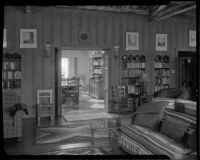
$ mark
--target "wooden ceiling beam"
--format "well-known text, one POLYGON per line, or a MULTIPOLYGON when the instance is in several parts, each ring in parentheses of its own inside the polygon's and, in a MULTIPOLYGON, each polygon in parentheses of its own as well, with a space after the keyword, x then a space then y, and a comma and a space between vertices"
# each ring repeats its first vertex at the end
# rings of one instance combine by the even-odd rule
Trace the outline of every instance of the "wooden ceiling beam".
POLYGON ((173 6, 175 7, 170 6, 172 7, 168 7, 170 8, 168 9, 161 10, 157 12, 153 12, 152 14, 153 18, 156 17, 162 16, 166 14, 169 14, 178 10, 181 8, 196 4, 194 1, 187 1, 189 2, 184 2, 178 5, 173 6))
POLYGON ((181 13, 183 13, 196 8, 196 5, 195 5, 188 7, 181 10, 175 11, 173 13, 164 15, 159 17, 155 17, 154 19, 159 20, 161 20, 165 18, 171 17, 177 15, 181 13))
POLYGON ((72 8, 81 9, 96 10, 102 11, 117 12, 131 13, 140 14, 146 15, 148 14, 148 10, 136 9, 138 7, 130 6, 115 6, 117 7, 113 6, 58 6, 56 7, 72 8))

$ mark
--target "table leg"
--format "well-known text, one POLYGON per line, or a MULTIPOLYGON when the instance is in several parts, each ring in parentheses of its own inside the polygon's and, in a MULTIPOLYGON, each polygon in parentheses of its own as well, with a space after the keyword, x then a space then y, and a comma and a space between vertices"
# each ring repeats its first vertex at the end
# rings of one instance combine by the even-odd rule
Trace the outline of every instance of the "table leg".
POLYGON ((91 153, 95 152, 94 151, 94 129, 91 129, 91 153))

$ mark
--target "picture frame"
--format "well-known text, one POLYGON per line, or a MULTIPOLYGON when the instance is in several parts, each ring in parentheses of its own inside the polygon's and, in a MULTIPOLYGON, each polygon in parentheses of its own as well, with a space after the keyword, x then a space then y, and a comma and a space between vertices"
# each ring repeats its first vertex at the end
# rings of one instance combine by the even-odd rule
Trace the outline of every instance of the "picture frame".
POLYGON ((139 32, 126 32, 126 50, 139 50, 139 32))
POLYGON ((156 34, 156 51, 167 51, 167 34, 156 34))
POLYGON ((196 30, 189 30, 189 47, 196 47, 196 30))
POLYGON ((20 29, 20 48, 37 48, 37 29, 20 29))
POLYGON ((7 48, 7 32, 6 28, 4 28, 3 37, 3 48, 7 48))

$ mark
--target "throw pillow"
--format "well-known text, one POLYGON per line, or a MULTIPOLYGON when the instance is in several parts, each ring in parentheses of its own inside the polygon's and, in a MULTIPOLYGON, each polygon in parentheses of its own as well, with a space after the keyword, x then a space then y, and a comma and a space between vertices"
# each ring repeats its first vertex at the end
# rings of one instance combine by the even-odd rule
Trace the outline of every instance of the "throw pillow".
POLYGON ((145 127, 151 128, 151 129, 155 130, 158 126, 160 115, 155 113, 141 114, 142 113, 138 114, 137 114, 134 120, 133 124, 135 125, 139 125, 145 127))
POLYGON ((162 124, 161 130, 161 134, 162 133, 166 135, 175 140, 180 142, 185 132, 189 126, 189 123, 185 122, 184 121, 174 117, 170 116, 168 116, 166 115, 162 124))

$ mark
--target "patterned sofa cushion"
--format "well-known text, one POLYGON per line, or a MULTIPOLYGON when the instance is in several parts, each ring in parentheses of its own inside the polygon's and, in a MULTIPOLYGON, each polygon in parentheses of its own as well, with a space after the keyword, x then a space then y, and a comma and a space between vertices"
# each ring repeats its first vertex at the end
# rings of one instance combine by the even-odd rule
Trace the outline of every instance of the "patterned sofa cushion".
POLYGON ((161 130, 160 132, 174 139, 175 140, 180 142, 184 134, 188 128, 190 124, 179 119, 172 116, 166 115, 162 124, 161 130))
POLYGON ((136 125, 126 125, 128 126, 123 126, 119 127, 119 133, 121 134, 119 137, 119 143, 121 147, 126 148, 134 152, 131 154, 135 154, 135 152, 137 152, 136 154, 146 154, 165 155, 172 159, 181 160, 185 158, 189 154, 193 151, 181 143, 179 143, 172 139, 160 133, 150 129, 136 125))

